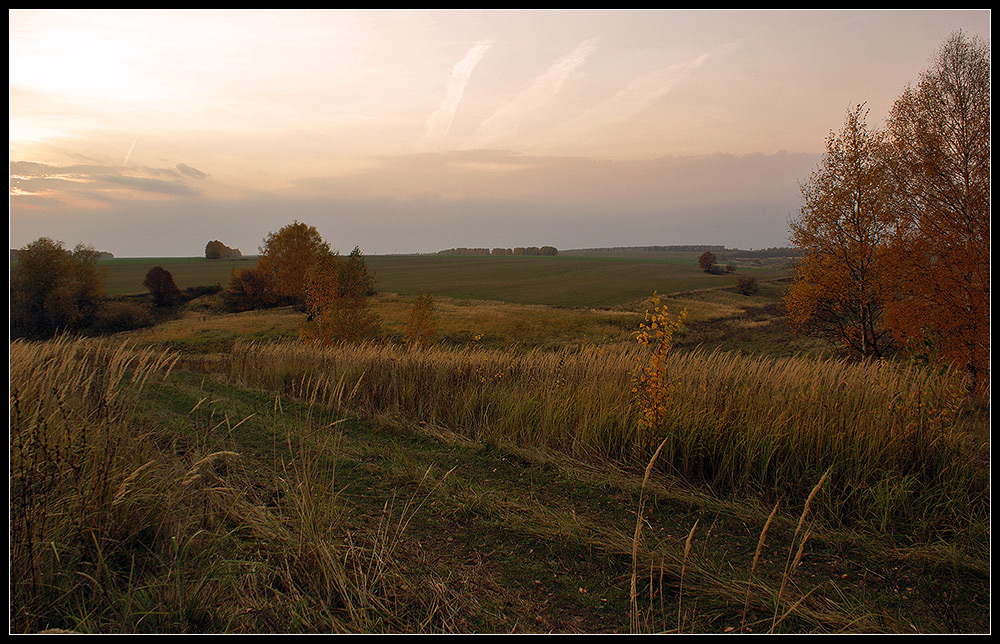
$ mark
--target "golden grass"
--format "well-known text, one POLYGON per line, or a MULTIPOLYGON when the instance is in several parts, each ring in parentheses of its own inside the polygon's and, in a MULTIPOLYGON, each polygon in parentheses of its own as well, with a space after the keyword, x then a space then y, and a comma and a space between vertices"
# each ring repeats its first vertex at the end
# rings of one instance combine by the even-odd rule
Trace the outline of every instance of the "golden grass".
POLYGON ((846 521, 865 520, 884 530, 898 529, 906 517, 921 521, 921 530, 962 530, 955 513, 971 512, 980 518, 985 510, 984 446, 975 442, 960 422, 963 393, 960 381, 949 374, 887 362, 865 363, 799 358, 769 358, 717 352, 672 352, 665 358, 664 377, 673 389, 654 426, 643 424, 630 389, 634 372, 649 356, 641 347, 593 346, 557 351, 506 351, 469 348, 408 349, 387 344, 343 345, 323 350, 297 343, 242 343, 235 346, 229 360, 230 376, 249 385, 314 398, 320 403, 344 405, 353 412, 443 426, 473 436, 562 451, 580 457, 631 463, 641 469, 656 446, 662 443, 661 469, 725 493, 773 498, 809 492, 802 484, 833 468, 817 506, 846 521), (928 504, 949 515, 940 528, 923 519, 928 504))
POLYGON ((272 426, 287 425, 288 453, 273 472, 252 471, 239 452, 205 448, 197 438, 185 448, 177 435, 152 423, 142 414, 144 392, 168 377, 178 355, 101 342, 65 338, 43 343, 11 342, 10 606, 12 631, 115 632, 119 629, 181 633, 187 630, 373 632, 396 630, 401 609, 390 605, 397 593, 394 550, 416 499, 384 513, 374 534, 343 534, 339 520, 340 506, 329 456, 337 451, 335 426, 315 427, 309 418, 286 417, 275 404, 275 417, 262 420, 272 426), (258 498, 270 485, 281 502, 275 505, 258 498))

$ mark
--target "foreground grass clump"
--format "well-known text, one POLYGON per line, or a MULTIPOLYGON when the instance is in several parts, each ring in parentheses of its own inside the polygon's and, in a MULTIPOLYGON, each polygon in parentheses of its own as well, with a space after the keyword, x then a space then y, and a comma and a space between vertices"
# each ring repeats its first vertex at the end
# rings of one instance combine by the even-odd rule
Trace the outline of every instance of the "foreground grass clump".
POLYGON ((960 382, 949 375, 886 362, 854 364, 838 360, 751 357, 733 353, 669 352, 659 356, 657 386, 670 387, 669 396, 659 396, 654 423, 632 392, 634 375, 650 361, 650 347, 590 347, 552 352, 404 348, 390 345, 345 345, 323 349, 297 343, 239 344, 233 348, 228 373, 239 382, 305 397, 360 413, 447 427, 476 438, 563 451, 574 456, 644 467, 651 453, 662 443, 657 468, 722 494, 772 501, 784 497, 803 498, 828 469, 831 474, 814 504, 816 512, 841 523, 890 533, 907 542, 942 538, 982 543, 988 516, 987 446, 961 424, 962 391, 960 382))
POLYGON ((10 623, 12 632, 375 632, 400 630, 408 619, 432 624, 433 606, 425 607, 419 598, 406 598, 406 613, 392 605, 400 581, 394 576, 392 552, 409 511, 384 511, 367 532, 344 532, 333 474, 337 456, 337 420, 315 416, 301 406, 280 407, 276 399, 237 420, 215 395, 194 393, 179 387, 171 373, 178 355, 79 340, 61 339, 47 343, 11 342, 10 623), (238 429, 251 437, 273 431, 269 446, 228 440, 238 429))

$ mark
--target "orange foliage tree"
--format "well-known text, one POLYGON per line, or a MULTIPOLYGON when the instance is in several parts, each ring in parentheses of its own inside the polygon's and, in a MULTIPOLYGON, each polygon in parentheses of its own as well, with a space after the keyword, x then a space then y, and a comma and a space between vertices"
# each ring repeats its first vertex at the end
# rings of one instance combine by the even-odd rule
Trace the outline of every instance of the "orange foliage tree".
POLYGON ((891 168, 900 188, 895 206, 902 219, 897 240, 896 293, 887 315, 900 342, 967 370, 971 383, 983 387, 988 383, 989 358, 990 172, 990 75, 989 46, 958 32, 942 46, 932 67, 922 74, 916 87, 908 87, 893 107, 887 125, 892 141, 891 168))
POLYGON ((843 131, 828 136, 827 149, 821 165, 801 188, 803 200, 799 218, 791 223, 792 242, 804 251, 785 301, 789 318, 795 328, 825 337, 861 357, 881 357, 892 349, 892 336, 885 323, 884 312, 889 295, 887 273, 890 261, 891 235, 896 223, 892 207, 894 186, 884 161, 885 136, 867 128, 865 121, 867 110, 860 105, 848 112, 843 131))
POLYGON ((302 303, 305 293, 306 275, 312 265, 321 259, 331 255, 329 245, 324 241, 315 227, 297 221, 285 226, 277 232, 270 233, 264 241, 256 267, 260 274, 266 280, 274 294, 280 301, 302 303))
POLYGON ((428 294, 422 294, 416 298, 409 314, 406 333, 407 342, 410 346, 427 347, 432 344, 436 326, 433 314, 433 298, 428 294))
POLYGON ((374 279, 367 269, 360 249, 356 247, 346 259, 334 253, 323 254, 306 270, 304 292, 307 321, 301 332, 302 338, 322 344, 330 344, 341 341, 358 341, 374 339, 379 335, 381 326, 378 316, 368 308, 368 297, 374 293, 374 279))

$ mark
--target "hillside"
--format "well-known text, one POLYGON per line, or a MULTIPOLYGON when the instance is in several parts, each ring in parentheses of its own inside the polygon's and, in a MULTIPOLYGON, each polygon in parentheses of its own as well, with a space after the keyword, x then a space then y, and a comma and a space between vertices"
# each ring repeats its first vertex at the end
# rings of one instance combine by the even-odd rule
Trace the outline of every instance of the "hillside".
MULTIPOLYGON (((463 257, 369 257, 382 282, 371 305, 385 325, 382 344, 318 349, 297 341, 304 314, 288 308, 230 314, 213 294, 187 303, 161 324, 93 344, 83 340, 12 344, 12 631, 243 633, 726 633, 975 633, 989 630, 988 410, 955 402, 953 384, 941 375, 891 364, 851 366, 834 359, 822 345, 790 335, 781 318, 782 272, 773 272, 754 296, 736 294, 726 276, 703 274, 682 258, 463 257), (666 365, 676 395, 664 406, 671 445, 643 432, 633 388, 648 357, 634 340, 658 286, 672 318, 687 310, 666 365), (415 294, 434 290, 435 346, 418 351, 401 345, 415 294)), ((164 263, 189 279, 210 280, 204 261, 164 263)), ((119 277, 145 274, 147 263, 124 261, 119 277)))

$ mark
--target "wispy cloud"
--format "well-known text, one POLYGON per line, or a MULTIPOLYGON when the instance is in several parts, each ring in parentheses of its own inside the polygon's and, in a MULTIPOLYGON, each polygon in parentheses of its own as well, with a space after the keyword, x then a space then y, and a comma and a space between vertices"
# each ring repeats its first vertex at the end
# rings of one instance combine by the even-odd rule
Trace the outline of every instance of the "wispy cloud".
POLYGON ((30 198, 40 205, 43 198, 50 204, 67 203, 88 203, 93 205, 130 198, 121 192, 126 190, 133 198, 141 199, 143 195, 162 195, 178 197, 192 197, 200 194, 198 190, 185 183, 185 179, 205 179, 208 175, 194 167, 184 164, 178 164, 173 168, 135 168, 126 173, 121 172, 121 167, 94 164, 56 165, 25 161, 15 161, 10 163, 10 197, 12 205, 20 205, 23 200, 30 198), (168 179, 156 178, 165 175, 168 179))
POLYGON ((735 44, 731 43, 721 47, 716 50, 651 72, 638 77, 608 99, 589 108, 565 123, 565 129, 588 128, 626 120, 645 110, 661 98, 669 94, 681 83, 689 78, 709 60, 734 48, 735 44))
POLYGON ((574 72, 584 65, 596 49, 596 38, 585 41, 546 69, 532 84, 511 102, 499 110, 482 124, 479 130, 479 136, 491 140, 513 133, 526 116, 550 102, 557 95, 574 72))
POLYGON ((486 40, 477 44, 470 49, 462 59, 455 64, 447 88, 446 95, 435 112, 428 117, 426 128, 426 135, 432 137, 447 136, 469 81, 474 70, 493 43, 486 40))

